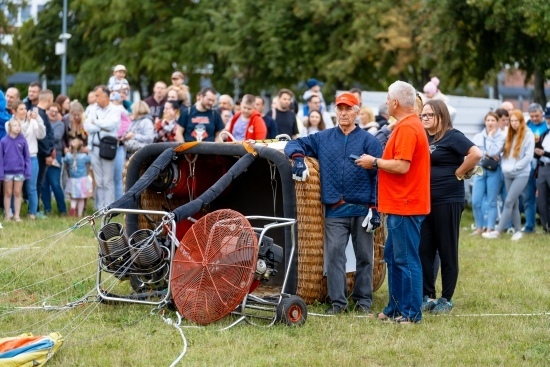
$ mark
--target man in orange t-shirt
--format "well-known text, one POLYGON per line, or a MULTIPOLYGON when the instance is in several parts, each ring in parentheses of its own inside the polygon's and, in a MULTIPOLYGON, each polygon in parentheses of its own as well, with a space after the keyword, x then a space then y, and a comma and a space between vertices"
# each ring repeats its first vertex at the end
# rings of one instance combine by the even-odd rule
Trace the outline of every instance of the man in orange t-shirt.
POLYGON ((385 246, 384 256, 388 270, 389 299, 388 304, 382 313, 378 314, 378 318, 382 320, 393 319, 400 324, 417 323, 422 319, 422 269, 419 255, 420 233, 421 223, 430 211, 430 156, 428 140, 422 124, 414 109, 416 90, 409 84, 398 80, 389 87, 387 101, 388 113, 399 121, 389 139, 381 159, 366 155, 360 157, 359 164, 366 169, 378 169, 378 209, 388 215, 387 220, 388 235, 385 246))

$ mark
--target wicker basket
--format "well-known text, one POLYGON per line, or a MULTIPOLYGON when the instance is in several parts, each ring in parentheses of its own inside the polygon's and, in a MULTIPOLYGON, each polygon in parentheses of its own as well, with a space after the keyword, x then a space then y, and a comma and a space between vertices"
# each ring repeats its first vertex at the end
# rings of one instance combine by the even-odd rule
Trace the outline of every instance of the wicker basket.
MULTIPOLYGON (((321 200, 319 169, 318 160, 306 156, 310 176, 306 182, 295 182, 297 207, 298 231, 298 277, 297 294, 308 304, 318 301, 324 302, 327 297, 326 277, 323 276, 324 236, 324 226, 323 207, 321 200)), ((373 290, 378 290, 385 280, 386 265, 383 259, 383 252, 385 240, 385 218, 383 218, 381 227, 375 232, 374 245, 373 290)), ((353 289, 354 273, 347 273, 348 292, 353 289)))

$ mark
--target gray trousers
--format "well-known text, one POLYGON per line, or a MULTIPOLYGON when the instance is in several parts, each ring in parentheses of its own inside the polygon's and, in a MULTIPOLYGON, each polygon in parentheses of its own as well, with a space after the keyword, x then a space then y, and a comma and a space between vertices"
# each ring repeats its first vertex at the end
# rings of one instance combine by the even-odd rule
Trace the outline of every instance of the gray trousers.
POLYGON ((346 277, 346 257, 345 252, 349 236, 351 236, 356 259, 356 271, 354 287, 352 297, 356 303, 367 309, 371 309, 373 288, 373 260, 374 256, 373 241, 373 234, 367 233, 361 225, 365 217, 359 217, 333 218, 325 218, 325 241, 324 245, 327 274, 327 278, 328 294, 333 305, 343 306, 347 306, 346 277))
POLYGON ((506 198, 497 229, 501 233, 505 231, 507 223, 512 219, 512 224, 516 232, 521 231, 521 219, 519 209, 519 197, 528 183, 529 178, 527 175, 526 177, 504 178, 507 191, 506 198))
POLYGON ((550 164, 538 167, 538 177, 536 182, 538 194, 537 201, 537 208, 540 216, 541 224, 543 228, 547 233, 550 232, 550 164))
POLYGON ((94 146, 90 154, 91 164, 96 185, 96 198, 97 202, 96 205, 97 209, 101 209, 113 203, 115 199, 114 182, 114 174, 115 160, 107 160, 99 157, 99 147, 94 146))

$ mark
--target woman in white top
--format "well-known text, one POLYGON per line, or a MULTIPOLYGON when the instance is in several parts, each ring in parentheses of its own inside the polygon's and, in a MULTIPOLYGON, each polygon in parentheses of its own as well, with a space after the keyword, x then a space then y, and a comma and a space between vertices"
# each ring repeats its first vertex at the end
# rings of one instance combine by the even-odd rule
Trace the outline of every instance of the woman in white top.
POLYGON ((513 110, 510 115, 510 122, 502 154, 501 167, 507 191, 504 207, 499 223, 495 231, 483 233, 483 237, 490 239, 498 238, 502 232, 506 230, 506 225, 511 219, 515 230, 512 240, 518 240, 522 238, 521 226, 521 222, 518 199, 529 179, 531 169, 530 165, 534 154, 535 140, 534 135, 531 130, 527 127, 523 114, 520 110, 513 110))
POLYGON ((21 125, 21 130, 28 144, 31 161, 31 177, 25 184, 28 200, 28 213, 30 219, 35 219, 38 207, 38 193, 37 189, 38 169, 38 161, 37 157, 38 149, 38 140, 43 139, 46 135, 46 128, 42 120, 36 112, 32 111, 27 111, 26 106, 24 102, 18 102, 15 107, 15 113, 12 119, 19 121, 21 125))
POLYGON ((317 110, 311 110, 308 117, 304 123, 304 127, 302 130, 301 137, 306 137, 317 132, 325 130, 325 124, 322 117, 321 112, 317 110))

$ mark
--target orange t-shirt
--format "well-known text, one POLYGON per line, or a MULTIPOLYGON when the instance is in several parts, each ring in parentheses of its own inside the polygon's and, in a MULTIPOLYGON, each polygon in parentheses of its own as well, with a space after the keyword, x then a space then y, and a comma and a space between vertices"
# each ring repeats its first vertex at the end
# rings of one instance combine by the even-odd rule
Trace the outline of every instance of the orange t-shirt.
POLYGON ((404 174, 392 174, 379 169, 378 176, 378 208, 382 213, 401 215, 427 215, 430 211, 430 158, 429 145, 425 131, 419 117, 413 114, 406 117, 399 122, 390 136, 381 159, 407 160, 411 162, 409 171, 404 174))

